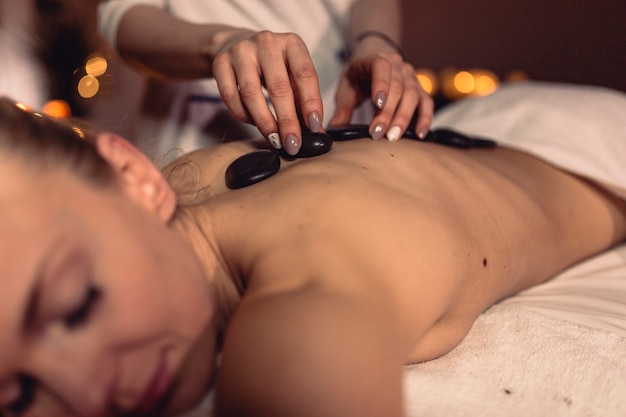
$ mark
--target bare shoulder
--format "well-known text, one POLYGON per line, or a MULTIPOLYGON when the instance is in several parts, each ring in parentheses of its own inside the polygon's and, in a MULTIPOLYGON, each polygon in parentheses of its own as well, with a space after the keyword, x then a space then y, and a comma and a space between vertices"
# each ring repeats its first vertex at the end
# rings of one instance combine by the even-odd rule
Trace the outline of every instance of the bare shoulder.
POLYGON ((300 415, 342 417, 348 415, 371 417, 385 416, 398 417, 402 416, 402 377, 403 353, 395 342, 397 335, 393 318, 385 304, 376 299, 357 297, 348 293, 326 292, 323 288, 303 287, 288 293, 254 296, 243 300, 231 322, 225 340, 216 391, 216 412, 222 416, 272 415, 277 417, 300 415))
POLYGON ((242 155, 246 153, 266 147, 267 145, 259 140, 231 142, 195 151, 182 156, 166 166, 162 171, 166 179, 177 194, 181 204, 191 203, 192 201, 209 198, 227 191, 224 179, 224 174, 229 164, 242 155))

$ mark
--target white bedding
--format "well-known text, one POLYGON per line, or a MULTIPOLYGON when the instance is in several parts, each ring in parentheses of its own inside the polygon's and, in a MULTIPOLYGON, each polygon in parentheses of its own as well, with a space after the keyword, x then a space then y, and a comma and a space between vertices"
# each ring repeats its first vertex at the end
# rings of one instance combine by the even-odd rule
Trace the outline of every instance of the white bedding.
MULTIPOLYGON (((626 243, 618 247, 572 267, 550 281, 509 298, 491 308, 481 315, 463 342, 450 353, 436 360, 408 367, 406 371, 406 414, 411 417, 503 416, 536 417, 582 416, 626 417, 626 243)), ((442 110, 435 119, 434 126, 455 128, 466 133, 496 139, 500 144, 524 150, 563 168, 596 181, 626 199, 626 94, 601 88, 536 82, 505 86, 489 97, 465 100, 442 110)))
MULTIPOLYGON (((450 353, 436 360, 407 367, 405 375, 406 407, 408 417, 544 417, 622 417, 626 416, 626 243, 572 267, 550 281, 509 298, 494 306, 480 316, 463 342, 450 353)), ((434 127, 451 127, 471 134, 493 138, 506 145, 523 149, 562 167, 597 181, 621 196, 626 196, 626 94, 599 88, 529 82, 505 87, 486 98, 468 99, 444 109, 435 118, 434 127)), ((207 416, 211 401, 209 396, 199 409, 187 417, 207 416)))
POLYGON ((436 114, 432 127, 450 127, 471 135, 482 136, 497 140, 500 144, 519 149, 549 161, 555 165, 609 186, 617 193, 626 199, 626 94, 618 91, 597 87, 541 82, 521 82, 502 86, 494 93, 485 97, 468 98, 444 108, 436 114))
POLYGON ((555 279, 514 296, 489 309, 480 316, 463 342, 450 353, 436 360, 407 367, 405 375, 407 417, 452 417, 470 416, 493 417, 584 417, 626 417, 626 243, 616 248, 569 269, 555 279))

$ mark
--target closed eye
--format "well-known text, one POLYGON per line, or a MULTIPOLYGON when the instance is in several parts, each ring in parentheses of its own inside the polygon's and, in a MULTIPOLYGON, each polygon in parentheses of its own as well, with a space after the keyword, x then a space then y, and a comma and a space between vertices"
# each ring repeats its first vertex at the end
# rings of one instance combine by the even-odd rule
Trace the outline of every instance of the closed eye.
POLYGON ((79 305, 64 318, 65 325, 69 328, 74 328, 79 326, 85 322, 90 316, 96 306, 102 295, 101 291, 98 287, 91 285, 88 288, 82 300, 79 305))
POLYGON ((34 401, 35 397, 35 392, 36 382, 33 378, 26 376, 22 376, 20 379, 20 395, 13 403, 6 407, 6 409, 10 415, 20 415, 25 413, 32 405, 34 401))

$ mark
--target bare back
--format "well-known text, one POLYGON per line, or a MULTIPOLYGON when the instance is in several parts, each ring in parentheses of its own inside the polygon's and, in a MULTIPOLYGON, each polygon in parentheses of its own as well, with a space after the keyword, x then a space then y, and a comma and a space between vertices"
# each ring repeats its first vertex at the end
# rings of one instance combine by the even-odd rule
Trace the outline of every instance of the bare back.
MULTIPOLYGON (((366 288, 384 296, 397 313, 409 349, 407 361, 427 360, 447 352, 461 340, 479 313, 500 299, 550 278, 561 270, 624 239, 626 205, 583 180, 566 174, 535 158, 504 148, 485 150, 458 150, 431 144, 404 141, 392 143, 364 140, 336 144, 330 153, 311 159, 284 162, 279 174, 259 184, 232 192, 222 185, 225 166, 246 149, 241 145, 213 160, 205 160, 202 152, 194 157, 200 166, 211 166, 210 197, 201 206, 210 216, 227 263, 241 274, 249 297, 288 292, 312 284, 326 286, 332 291, 358 292, 366 288)), ((207 198, 198 194, 195 203, 207 198)))
POLYGON ((509 149, 460 150, 406 140, 394 143, 358 140, 334 145, 330 153, 315 158, 283 162, 280 173, 260 183, 238 190, 228 190, 224 184, 224 171, 235 158, 253 149, 252 145, 237 143, 187 156, 177 170, 165 169, 188 214, 195 219, 220 259, 222 281, 240 291, 217 300, 227 305, 228 317, 217 389, 217 409, 227 415, 289 415, 311 409, 311 415, 402 416, 402 365, 442 356, 460 343, 479 314, 498 300, 552 277, 561 270, 624 239, 626 232, 626 203, 583 180, 559 170, 535 158, 509 149))

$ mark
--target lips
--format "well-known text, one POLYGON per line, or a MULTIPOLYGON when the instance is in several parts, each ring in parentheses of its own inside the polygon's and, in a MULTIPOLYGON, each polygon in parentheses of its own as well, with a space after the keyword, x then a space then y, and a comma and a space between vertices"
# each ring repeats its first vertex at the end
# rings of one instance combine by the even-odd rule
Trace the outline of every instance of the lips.
POLYGON ((135 416, 149 416, 156 415, 162 406, 162 403, 165 398, 172 381, 172 376, 168 367, 167 356, 163 354, 151 379, 148 383, 139 401, 130 415, 135 416))

